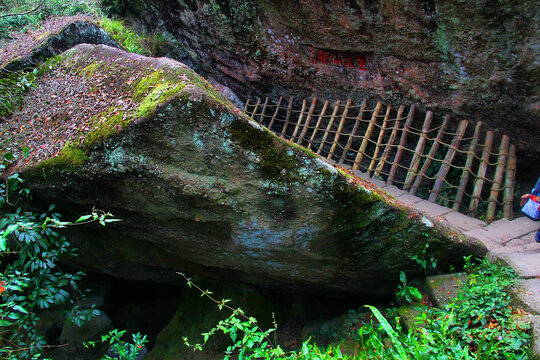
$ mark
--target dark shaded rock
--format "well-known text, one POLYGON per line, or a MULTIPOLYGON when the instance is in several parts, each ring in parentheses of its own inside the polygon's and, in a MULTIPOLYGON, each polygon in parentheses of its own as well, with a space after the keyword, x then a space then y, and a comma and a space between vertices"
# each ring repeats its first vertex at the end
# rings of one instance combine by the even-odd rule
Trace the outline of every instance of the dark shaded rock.
POLYGON ((79 44, 85 43, 90 44, 102 44, 119 48, 122 47, 102 29, 95 24, 89 21, 75 21, 68 24, 58 31, 52 34, 45 33, 42 35, 43 40, 28 53, 17 57, 8 61, 5 65, 0 68, 0 75, 25 69, 32 68, 49 58, 59 54, 79 44))
MULTIPOLYGON (((165 328, 161 331, 156 340, 156 344, 148 355, 147 360, 172 359, 222 359, 224 350, 232 343, 228 335, 217 332, 210 339, 204 348, 204 352, 195 352, 184 344, 182 338, 186 336, 191 344, 202 343, 203 339, 202 333, 206 333, 216 326, 218 322, 229 317, 233 313, 227 308, 219 309, 216 303, 205 297, 201 297, 200 292, 194 288, 186 288, 182 295, 180 306, 165 328)), ((225 299, 232 300, 227 305, 237 308, 241 308, 247 316, 256 318, 261 329, 267 330, 272 327, 272 314, 275 309, 270 299, 259 292, 240 285, 227 283, 194 279, 195 284, 205 290, 209 290, 213 293, 212 297, 218 301, 225 299)))
POLYGON ((113 329, 113 325, 111 320, 104 312, 100 312, 100 314, 85 322, 82 326, 78 326, 68 321, 65 322, 60 339, 64 343, 70 344, 70 351, 81 351, 83 348, 83 343, 92 340, 98 340, 101 335, 108 333, 108 331, 113 329))
POLYGON ((303 97, 314 95, 334 99, 382 98, 390 104, 417 102, 422 107, 451 112, 474 121, 479 120, 510 135, 517 147, 520 172, 531 171, 540 158, 537 145, 540 141, 540 33, 538 29, 540 6, 537 0, 485 2, 424 0, 335 1, 311 0, 299 2, 290 1, 248 0, 185 1, 153 0, 133 2, 122 1, 124 14, 147 29, 162 33, 171 43, 163 52, 187 64, 203 74, 210 76, 237 92, 244 101, 247 96, 266 95, 273 97, 292 94, 303 97), (366 58, 365 71, 360 70, 359 58, 366 58))
POLYGON ((23 174, 32 185, 35 196, 48 203, 55 202, 61 212, 76 217, 93 206, 110 211, 123 221, 103 228, 92 225, 66 231, 79 251, 76 264, 85 268, 126 278, 176 284, 180 280, 175 271, 190 272, 213 278, 232 280, 283 289, 302 289, 330 296, 345 294, 387 294, 391 292, 402 269, 412 276, 420 272, 412 256, 419 253, 427 243, 443 265, 459 261, 464 254, 485 252, 484 248, 460 236, 450 235, 458 232, 417 216, 386 193, 351 183, 347 177, 312 153, 280 139, 247 119, 207 83, 182 64, 166 59, 147 58, 104 46, 79 45, 65 54, 59 66, 75 69, 74 78, 99 76, 100 81, 89 85, 111 87, 133 101, 133 111, 122 113, 118 108, 99 115, 95 128, 84 141, 68 143, 59 155, 41 163, 23 174), (123 119, 121 123, 110 123, 115 118, 123 119))

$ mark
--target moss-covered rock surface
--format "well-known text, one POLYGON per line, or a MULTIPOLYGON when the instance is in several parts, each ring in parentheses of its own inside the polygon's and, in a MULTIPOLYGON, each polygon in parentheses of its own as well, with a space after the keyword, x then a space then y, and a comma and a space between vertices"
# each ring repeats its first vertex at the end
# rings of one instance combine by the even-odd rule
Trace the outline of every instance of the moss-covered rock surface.
POLYGON ((248 120, 205 81, 183 64, 164 58, 148 58, 105 46, 80 45, 65 53, 52 71, 42 76, 36 88, 28 92, 18 112, 7 123, 16 124, 5 132, 14 139, 13 145, 20 148, 35 133, 42 134, 39 139, 26 144, 31 150, 29 163, 20 162, 11 170, 21 171, 33 188, 36 199, 56 203, 62 211, 75 217, 95 207, 111 212, 123 221, 104 228, 86 227, 68 231, 81 255, 74 261, 88 269, 133 279, 167 282, 180 282, 176 270, 222 279, 229 279, 281 289, 305 289, 330 296, 349 293, 386 294, 391 292, 401 269, 412 275, 420 270, 412 256, 423 252, 426 242, 443 265, 461 259, 461 255, 476 250, 451 231, 414 214, 385 193, 335 169, 313 154, 290 144, 248 120), (36 104, 43 104, 43 110, 32 115, 36 104), (21 128, 30 135, 19 137, 21 128), (55 106, 45 107, 48 102, 54 102, 55 106))

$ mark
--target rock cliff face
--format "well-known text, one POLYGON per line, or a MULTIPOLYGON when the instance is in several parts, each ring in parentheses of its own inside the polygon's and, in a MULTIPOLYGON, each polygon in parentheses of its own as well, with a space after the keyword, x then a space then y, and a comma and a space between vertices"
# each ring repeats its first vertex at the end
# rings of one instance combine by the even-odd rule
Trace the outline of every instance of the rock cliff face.
POLYGON ((149 30, 161 33, 170 41, 164 52, 233 89, 243 99, 255 95, 277 96, 291 94, 302 96, 316 95, 336 99, 371 97, 382 98, 389 103, 414 102, 426 108, 450 111, 473 120, 480 120, 512 136, 512 142, 518 147, 518 160, 523 170, 540 160, 537 144, 540 140, 540 40, 540 4, 534 0, 517 1, 503 0, 488 1, 390 0, 306 0, 302 1, 236 0, 189 1, 151 0, 124 3, 118 10, 149 30))
POLYGON ((62 212, 75 217, 95 206, 112 212, 123 221, 101 229, 91 226, 69 233, 80 253, 77 264, 86 268, 127 278, 163 282, 180 282, 174 271, 185 271, 220 279, 232 280, 284 289, 301 289, 330 295, 353 293, 383 294, 391 291, 400 271, 418 272, 417 264, 410 257, 420 253, 427 242, 443 264, 458 261, 463 254, 479 250, 451 231, 416 216, 385 193, 353 181, 312 154, 276 137, 245 118, 207 83, 184 65, 168 59, 146 58, 109 47, 83 44, 65 53, 56 70, 46 74, 26 96, 17 118, 24 119, 26 108, 57 98, 65 99, 69 90, 70 98, 42 111, 51 129, 42 139, 41 148, 61 148, 46 156, 46 150, 31 155, 32 166, 20 165, 36 196, 48 203, 55 202, 62 212), (77 89, 64 89, 62 85, 79 84, 88 89, 82 96, 93 96, 99 113, 93 114, 93 109, 83 108, 83 119, 91 118, 90 123, 71 124, 78 118, 71 104, 79 102, 77 89), (62 133, 70 133, 77 125, 80 131, 68 140, 60 138, 62 133), (70 126, 60 132, 63 120, 70 126))

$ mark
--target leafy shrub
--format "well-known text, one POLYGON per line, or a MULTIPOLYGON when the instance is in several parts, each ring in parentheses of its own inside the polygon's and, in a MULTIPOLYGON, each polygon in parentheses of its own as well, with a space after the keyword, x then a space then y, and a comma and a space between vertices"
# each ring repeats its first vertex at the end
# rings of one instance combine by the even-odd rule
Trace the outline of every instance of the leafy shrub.
POLYGON ((36 330, 39 313, 46 309, 66 303, 71 304, 72 308, 67 317, 75 324, 79 325, 99 312, 94 308, 83 309, 77 305, 81 294, 76 283, 83 276, 82 272, 68 273, 56 265, 60 257, 76 256, 76 251, 70 245, 67 239, 59 235, 56 230, 70 225, 87 223, 97 221, 103 225, 116 219, 109 219, 110 214, 96 211, 89 215, 82 216, 75 223, 60 221, 60 214, 54 212, 54 205, 50 206, 47 211, 41 214, 28 210, 25 204, 30 192, 22 186, 23 180, 16 174, 7 177, 4 173, 9 163, 16 159, 8 152, 0 164, 0 176, 3 180, 0 185, 0 359, 37 359, 41 357, 41 351, 47 344, 41 335, 36 330))
POLYGON ((400 276, 400 280, 401 284, 397 286, 396 297, 399 303, 405 303, 409 304, 422 299, 422 295, 420 291, 416 287, 408 286, 407 281, 406 274, 401 270, 400 276))
MULTIPOLYGON (((211 297, 211 292, 200 289, 187 278, 188 284, 201 292, 202 296, 209 298, 217 304, 220 309, 229 309, 233 313, 204 335, 203 344, 190 344, 188 339, 184 339, 185 343, 195 351, 202 350, 209 337, 219 332, 229 335, 232 343, 226 350, 224 360, 234 355, 241 359, 302 359, 306 360, 369 359, 409 360, 424 359, 472 360, 511 359, 532 359, 527 323, 518 324, 510 320, 517 311, 510 306, 507 288, 515 282, 516 277, 511 269, 500 267, 485 260, 473 265, 469 256, 466 260, 465 269, 468 273, 469 279, 454 301, 443 309, 425 307, 416 320, 421 327, 404 331, 397 316, 392 325, 376 307, 368 306, 373 315, 372 322, 362 324, 356 331, 354 338, 358 345, 354 354, 350 355, 343 354, 338 347, 320 347, 307 341, 303 343, 300 350, 287 352, 269 340, 277 326, 265 331, 258 327, 256 319, 247 316, 240 310, 226 305, 230 300, 217 301, 211 297)), ((390 315, 395 311, 387 311, 390 315)), ((359 317, 355 323, 359 325, 359 317)), ((403 278, 402 285, 407 281, 403 278)))
MULTIPOLYGON (((142 358, 146 352, 144 344, 148 342, 146 336, 141 335, 140 333, 132 334, 132 343, 123 341, 122 338, 127 331, 115 329, 106 334, 101 336, 101 343, 108 343, 110 347, 107 354, 100 358, 100 360, 112 360, 116 359, 121 360, 134 360, 138 358, 142 358)), ((98 343, 94 341, 90 341, 83 344, 86 348, 93 347, 98 343)))

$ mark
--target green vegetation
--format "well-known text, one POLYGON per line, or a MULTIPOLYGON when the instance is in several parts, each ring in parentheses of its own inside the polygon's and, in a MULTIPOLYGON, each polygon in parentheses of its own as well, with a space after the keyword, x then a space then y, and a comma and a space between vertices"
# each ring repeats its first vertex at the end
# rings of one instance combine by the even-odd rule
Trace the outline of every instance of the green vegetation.
POLYGON ((69 304, 66 308, 66 318, 78 326, 100 312, 93 307, 83 309, 80 305, 81 292, 77 286, 77 282, 84 274, 80 272, 71 273, 63 271, 57 264, 60 258, 72 256, 76 256, 76 252, 65 237, 60 236, 57 230, 68 226, 85 224, 96 221, 103 225, 116 219, 109 219, 110 214, 97 211, 81 217, 74 222, 60 221, 60 214, 54 212, 54 204, 41 214, 28 209, 27 201, 31 191, 22 186, 23 181, 17 174, 9 175, 4 172, 16 158, 10 153, 5 153, 0 166, 0 228, 0 359, 40 359, 42 351, 47 345, 42 334, 36 330, 40 311, 58 306, 69 304))
MULTIPOLYGON (((225 360, 237 355, 239 359, 325 359, 329 360, 346 359, 393 359, 397 360, 438 359, 532 359, 528 321, 516 320, 517 310, 511 307, 507 289, 517 281, 512 269, 496 266, 485 259, 474 265, 469 257, 464 260, 468 279, 456 298, 442 309, 421 305, 419 315, 415 318, 417 327, 407 330, 402 327, 399 317, 392 323, 386 318, 397 313, 395 309, 388 309, 383 312, 372 306, 366 306, 372 313, 367 317, 360 311, 351 311, 342 328, 331 331, 328 340, 333 341, 331 345, 318 346, 306 340, 298 350, 287 352, 271 340, 276 326, 268 330, 260 329, 255 319, 228 305, 229 299, 217 300, 211 297, 212 293, 199 288, 183 275, 190 286, 200 291, 202 295, 215 302, 220 309, 226 309, 232 312, 230 316, 203 335, 203 343, 193 345, 184 337, 185 344, 195 351, 201 351, 210 337, 220 332, 228 336, 232 343, 225 351, 225 360), (355 342, 351 350, 350 341, 355 342)), ((410 301, 418 300, 419 292, 411 287, 406 287, 406 277, 402 275, 401 300, 410 301)))
MULTIPOLYGON (((107 354, 100 358, 100 360, 112 360, 116 359, 121 360, 135 360, 143 351, 145 354, 144 344, 148 342, 145 334, 144 336, 139 333, 132 334, 132 343, 126 342, 122 340, 126 332, 125 330, 114 329, 107 334, 101 336, 101 343, 108 343, 110 347, 107 354)), ((83 344, 83 346, 87 348, 94 347, 98 342, 94 341, 90 341, 83 344)))
POLYGON ((131 52, 146 55, 150 55, 147 49, 143 48, 144 37, 138 35, 132 30, 127 27, 123 21, 117 20, 102 17, 99 21, 99 25, 120 44, 128 51, 131 52))
POLYGON ((0 40, 4 40, 11 37, 16 32, 25 32, 30 28, 40 26, 44 20, 51 17, 68 16, 79 14, 92 12, 92 10, 98 8, 98 0, 75 0, 71 1, 59 0, 3 0, 0 4, 0 40))
POLYGON ((58 28, 46 22, 51 18, 71 16, 78 16, 82 19, 93 20, 100 26, 127 51, 149 56, 154 53, 157 45, 165 42, 164 37, 158 33, 148 34, 137 34, 121 20, 108 18, 101 8, 99 0, 76 0, 72 1, 58 0, 5 0, 0 3, 0 42, 7 42, 19 34, 36 30, 41 33, 36 40, 43 39, 58 28))

